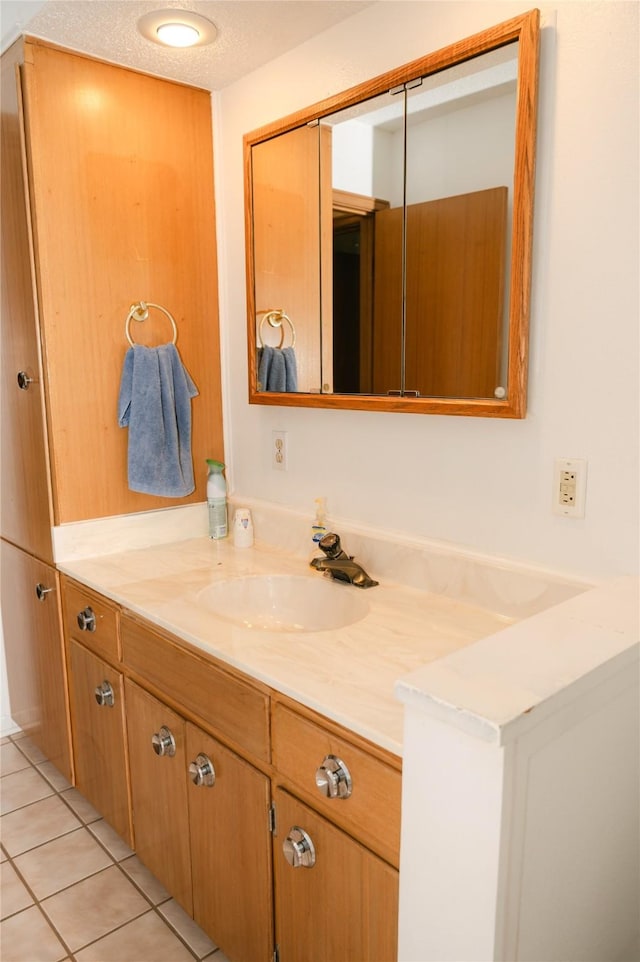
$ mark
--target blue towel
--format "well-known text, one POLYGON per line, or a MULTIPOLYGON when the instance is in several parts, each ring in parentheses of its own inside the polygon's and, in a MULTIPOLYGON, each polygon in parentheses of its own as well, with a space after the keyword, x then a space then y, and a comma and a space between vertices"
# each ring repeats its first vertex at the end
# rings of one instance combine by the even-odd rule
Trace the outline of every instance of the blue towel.
POLYGON ((128 448, 128 486, 133 491, 165 497, 183 497, 191 493, 195 487, 191 449, 191 399, 199 393, 182 363, 177 350, 173 343, 151 348, 136 344, 128 350, 124 360, 118 404, 118 420, 120 427, 129 427, 128 448))
POLYGON ((265 346, 259 350, 258 383, 258 390, 277 392, 297 392, 297 364, 294 350, 291 346, 283 349, 265 346))

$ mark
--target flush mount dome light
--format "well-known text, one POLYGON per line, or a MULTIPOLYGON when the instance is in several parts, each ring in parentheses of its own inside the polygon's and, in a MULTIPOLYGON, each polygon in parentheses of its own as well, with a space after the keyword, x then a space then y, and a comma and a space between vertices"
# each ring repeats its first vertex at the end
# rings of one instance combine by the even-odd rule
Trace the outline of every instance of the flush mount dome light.
POLYGON ((151 12, 141 17, 138 21, 138 29, 143 36, 153 42, 172 47, 189 47, 205 45, 213 42, 216 36, 216 27, 211 21, 196 13, 178 8, 172 8, 151 12))

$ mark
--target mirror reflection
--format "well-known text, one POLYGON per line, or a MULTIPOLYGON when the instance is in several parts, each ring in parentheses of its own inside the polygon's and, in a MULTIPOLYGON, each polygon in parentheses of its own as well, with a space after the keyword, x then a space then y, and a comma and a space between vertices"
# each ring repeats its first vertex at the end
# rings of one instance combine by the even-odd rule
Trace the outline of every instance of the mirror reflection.
MULTIPOLYGON (((360 95, 344 94, 345 109, 331 111, 321 104, 316 116, 297 126, 285 125, 267 136, 248 135, 249 189, 248 285, 253 339, 251 368, 256 395, 286 394, 334 396, 331 406, 349 406, 349 398, 489 402, 506 400, 504 416, 521 416, 528 309, 529 258, 531 199, 532 166, 523 177, 522 162, 526 149, 533 155, 537 50, 537 10, 507 23, 503 39, 469 38, 469 52, 434 70, 429 57, 415 63, 417 74, 396 72, 403 82, 381 93, 381 77, 360 95), (535 45, 522 44, 521 23, 535 25, 535 45), (515 212, 517 223, 518 250, 513 245, 515 212), (523 83, 522 54, 529 88, 523 83)), ((484 403, 481 414, 495 410, 484 403)))

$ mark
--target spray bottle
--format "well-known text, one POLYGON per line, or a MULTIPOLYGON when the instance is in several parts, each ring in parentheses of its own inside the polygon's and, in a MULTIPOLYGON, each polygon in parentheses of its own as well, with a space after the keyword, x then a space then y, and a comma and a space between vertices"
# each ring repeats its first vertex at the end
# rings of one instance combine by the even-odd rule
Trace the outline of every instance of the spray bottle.
POLYGON ((222 472, 225 467, 224 463, 211 459, 207 459, 208 470, 207 487, 208 518, 209 524, 209 537, 213 539, 221 539, 227 536, 228 526, 227 517, 226 482, 222 472))

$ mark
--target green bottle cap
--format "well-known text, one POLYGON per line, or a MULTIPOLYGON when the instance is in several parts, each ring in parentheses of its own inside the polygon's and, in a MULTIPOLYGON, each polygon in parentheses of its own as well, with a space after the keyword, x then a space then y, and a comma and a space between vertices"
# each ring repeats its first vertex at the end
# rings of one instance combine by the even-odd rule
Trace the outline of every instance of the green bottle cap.
POLYGON ((206 462, 211 468, 215 473, 222 472, 225 468, 225 464, 219 461, 212 459, 206 459, 206 462))

